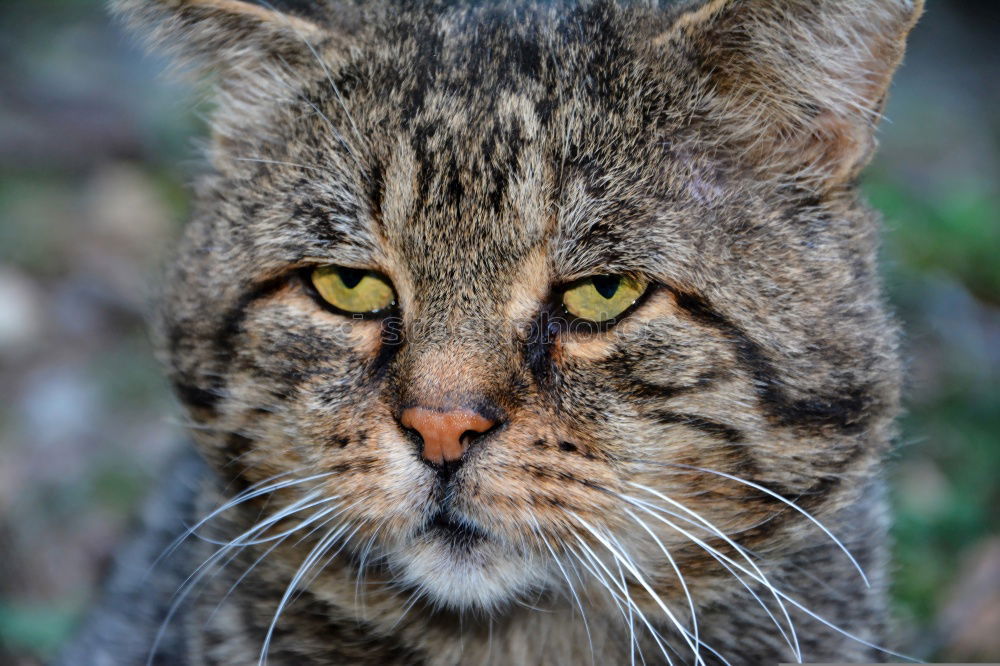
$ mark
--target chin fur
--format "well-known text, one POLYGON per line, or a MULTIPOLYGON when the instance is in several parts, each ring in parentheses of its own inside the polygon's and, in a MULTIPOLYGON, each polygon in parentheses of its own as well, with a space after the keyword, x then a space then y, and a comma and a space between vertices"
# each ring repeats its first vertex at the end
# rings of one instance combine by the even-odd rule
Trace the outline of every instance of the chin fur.
POLYGON ((434 535, 420 535, 404 549, 391 553, 388 558, 398 582, 405 587, 415 589, 434 604, 453 611, 475 611, 494 613, 511 604, 517 599, 543 587, 547 579, 540 565, 524 554, 516 553, 494 542, 484 539, 462 540, 434 535))

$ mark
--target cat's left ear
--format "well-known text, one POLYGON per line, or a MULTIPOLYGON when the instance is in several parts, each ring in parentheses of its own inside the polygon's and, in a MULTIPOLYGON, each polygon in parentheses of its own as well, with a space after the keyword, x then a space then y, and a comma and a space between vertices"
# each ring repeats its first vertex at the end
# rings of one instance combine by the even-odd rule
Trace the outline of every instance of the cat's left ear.
POLYGON ((870 158, 875 146, 874 129, 881 115, 891 78, 904 53, 905 38, 922 12, 923 0, 711 0, 680 15, 671 27, 654 40, 655 47, 684 55, 694 67, 691 114, 712 124, 712 136, 722 136, 740 160, 775 177, 793 179, 814 189, 829 189, 851 181, 870 158))
POLYGON ((293 71, 300 66, 316 62, 318 49, 328 42, 332 33, 328 28, 306 18, 238 0, 109 0, 112 11, 124 18, 131 28, 148 39, 154 48, 165 51, 181 64, 201 74, 215 74, 224 87, 227 82, 258 76, 265 70, 271 74, 283 71, 293 71))

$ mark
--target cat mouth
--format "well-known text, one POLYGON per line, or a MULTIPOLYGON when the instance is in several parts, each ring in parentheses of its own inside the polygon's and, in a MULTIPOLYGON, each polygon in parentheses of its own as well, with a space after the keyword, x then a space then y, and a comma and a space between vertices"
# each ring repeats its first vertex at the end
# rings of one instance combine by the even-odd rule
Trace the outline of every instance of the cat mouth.
POLYGON ((449 510, 439 510, 424 525, 423 532, 432 537, 444 540, 456 547, 470 548, 489 538, 487 534, 469 521, 453 515, 449 510))

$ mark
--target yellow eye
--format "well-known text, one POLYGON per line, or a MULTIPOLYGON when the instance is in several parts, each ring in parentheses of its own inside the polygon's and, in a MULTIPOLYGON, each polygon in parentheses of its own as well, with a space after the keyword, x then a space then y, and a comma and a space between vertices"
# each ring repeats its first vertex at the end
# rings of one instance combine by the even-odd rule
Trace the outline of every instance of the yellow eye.
POLYGON ((395 295, 391 285, 386 278, 372 271, 334 266, 322 266, 314 269, 311 274, 311 281, 316 290, 323 299, 333 307, 350 314, 377 314, 395 305, 395 295))
POLYGON ((563 293, 563 304, 567 311, 576 317, 598 323, 611 321, 629 309, 643 294, 649 283, 631 277, 618 275, 607 275, 590 277, 578 282, 563 293))

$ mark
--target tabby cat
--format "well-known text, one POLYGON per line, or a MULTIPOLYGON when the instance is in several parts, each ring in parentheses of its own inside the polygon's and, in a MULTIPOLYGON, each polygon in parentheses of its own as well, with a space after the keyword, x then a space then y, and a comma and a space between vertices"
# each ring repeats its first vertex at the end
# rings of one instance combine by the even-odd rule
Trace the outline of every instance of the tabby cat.
POLYGON ((125 551, 100 613, 65 657, 66 663, 261 664, 765 664, 800 661, 879 661, 888 658, 886 512, 879 467, 892 437, 900 384, 896 326, 884 307, 877 271, 878 219, 857 194, 857 175, 873 153, 875 126, 921 0, 720 0, 664 6, 595 0, 583 4, 374 0, 261 5, 233 0, 114 0, 114 9, 191 71, 211 77, 214 97, 207 171, 198 179, 195 211, 165 281, 156 329, 163 360, 202 460, 184 459, 148 513, 145 536, 125 551))

